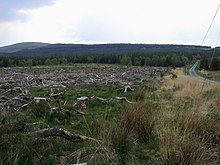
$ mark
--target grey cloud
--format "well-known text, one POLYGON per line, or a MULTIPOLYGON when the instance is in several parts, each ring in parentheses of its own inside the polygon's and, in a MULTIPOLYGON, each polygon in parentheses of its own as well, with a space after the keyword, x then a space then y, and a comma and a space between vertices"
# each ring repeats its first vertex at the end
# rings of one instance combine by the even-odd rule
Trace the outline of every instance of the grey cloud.
POLYGON ((22 15, 19 15, 17 12, 18 9, 29 9, 36 8, 53 4, 53 2, 56 0, 0 0, 0 12, 1 10, 0 18, 0 22, 11 21, 11 20, 22 19, 22 15))
POLYGON ((124 34, 118 32, 117 29, 103 20, 99 20, 94 18, 86 18, 88 19, 84 19, 77 27, 78 30, 77 30, 76 34, 77 38, 78 38, 83 41, 89 41, 106 42, 119 42, 123 40, 125 38, 121 36, 124 34))
POLYGON ((109 43, 117 42, 118 43, 144 43, 147 41, 151 41, 155 40, 155 36, 151 35, 145 35, 134 33, 129 33, 125 31, 125 27, 121 27, 117 25, 113 25, 109 23, 108 24, 108 20, 93 18, 89 18, 85 19, 77 26, 76 37, 80 39, 82 41, 93 41, 109 43))

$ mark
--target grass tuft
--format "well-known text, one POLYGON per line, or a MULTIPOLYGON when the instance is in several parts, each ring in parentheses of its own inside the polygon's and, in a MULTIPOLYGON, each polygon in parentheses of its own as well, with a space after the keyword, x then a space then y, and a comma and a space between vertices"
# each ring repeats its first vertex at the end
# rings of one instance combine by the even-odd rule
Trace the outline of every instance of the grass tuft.
POLYGON ((121 127, 122 127, 127 130, 134 133, 136 135, 137 135, 139 140, 147 142, 151 137, 153 137, 154 132, 154 128, 155 120, 153 114, 146 104, 144 103, 138 102, 138 103, 130 105, 127 105, 121 113, 120 119, 119 117, 121 127))

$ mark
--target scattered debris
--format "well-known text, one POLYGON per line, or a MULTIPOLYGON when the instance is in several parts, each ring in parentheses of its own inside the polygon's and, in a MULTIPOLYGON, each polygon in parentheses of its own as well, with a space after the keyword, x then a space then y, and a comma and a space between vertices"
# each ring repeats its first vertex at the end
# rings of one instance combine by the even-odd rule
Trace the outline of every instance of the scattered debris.
MULTIPOLYGON (((9 68, 2 68, 0 71, 0 114, 6 114, 21 110, 27 106, 33 101, 37 102, 44 101, 48 101, 55 100, 60 101, 60 104, 66 105, 67 101, 61 99, 57 100, 57 96, 61 96, 67 93, 62 90, 70 86, 85 84, 107 85, 111 84, 122 85, 124 93, 130 91, 134 91, 134 86, 126 82, 136 82, 141 83, 148 80, 151 75, 155 75, 157 73, 168 73, 169 69, 160 67, 126 67, 115 65, 98 65, 90 67, 65 66, 53 68, 55 67, 32 67, 31 69, 25 68, 19 68, 15 67, 9 68), (37 96, 33 98, 33 97, 28 96, 29 90, 35 88, 48 88, 49 90, 48 98, 37 96)), ((85 109, 90 100, 88 97, 82 97, 77 99, 77 105, 80 110, 85 109)), ((107 99, 99 97, 95 97, 95 99, 103 103, 108 103, 112 101, 112 99, 107 99)), ((127 103, 131 102, 124 99, 127 103)))

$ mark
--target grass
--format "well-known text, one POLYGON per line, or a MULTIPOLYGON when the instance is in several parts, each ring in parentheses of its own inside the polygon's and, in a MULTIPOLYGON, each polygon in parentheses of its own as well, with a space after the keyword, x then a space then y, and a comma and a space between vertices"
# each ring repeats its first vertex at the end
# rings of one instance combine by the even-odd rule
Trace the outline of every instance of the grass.
MULTIPOLYGON (((206 85, 196 79, 191 78, 183 73, 182 69, 175 69, 174 74, 178 76, 171 79, 171 75, 141 83, 134 87, 134 92, 123 93, 121 86, 115 85, 98 85, 94 84, 90 85, 83 84, 65 89, 60 89, 64 94, 48 102, 43 102, 37 103, 33 102, 21 112, 17 112, 1 118, 2 122, 0 126, 0 164, 4 164, 8 165, 15 164, 74 164, 77 162, 86 162, 89 164, 106 165, 131 164, 146 165, 146 164, 171 165, 175 164, 182 165, 204 165, 219 164, 220 147, 220 90, 219 86, 210 85, 206 85), (27 136, 28 132, 51 127, 64 128, 72 133, 84 135, 97 139, 99 141, 89 141, 73 143, 62 138, 56 137, 42 138, 34 136, 27 136), (91 100, 85 111, 85 116, 78 115, 75 111, 79 108, 74 104, 75 99, 81 96, 86 96, 90 97, 95 96, 110 99, 119 96, 125 96, 135 104, 122 103, 115 101, 105 103, 95 100, 91 100), (57 107, 57 110, 51 111, 52 107, 57 107)), ((29 96, 33 97, 36 96, 47 97, 49 92, 49 88, 35 88, 30 90, 29 96)), ((29 102, 26 99, 24 103, 29 102)))
POLYGON ((141 140, 139 141, 147 142, 152 138, 154 133, 153 130, 155 122, 154 120, 155 120, 151 109, 149 108, 148 108, 147 104, 144 104, 140 102, 136 103, 138 104, 131 105, 127 105, 123 111, 122 110, 121 115, 119 118, 120 122, 119 125, 129 132, 132 132, 137 135, 137 139, 141 140))
POLYGON ((220 82, 220 76, 219 71, 211 71, 201 70, 199 69, 199 65, 195 68, 196 70, 196 71, 198 74, 199 75, 204 78, 210 80, 220 82))
POLYGON ((197 70, 198 75, 200 75, 200 76, 205 78, 206 79, 215 81, 220 82, 220 76, 218 75, 219 76, 215 76, 213 73, 215 72, 213 71, 209 73, 207 70, 206 72, 204 71, 197 70))
MULTIPOLYGON (((172 97, 166 97, 162 96, 165 104, 163 110, 159 116, 157 126, 158 135, 160 140, 160 150, 163 160, 167 164, 218 164, 218 157, 219 151, 217 152, 219 144, 216 143, 216 140, 220 132, 218 129, 218 121, 213 122, 209 117, 213 112, 211 105, 215 110, 219 112, 218 106, 217 105, 220 92, 219 87, 213 86, 206 86, 201 82, 195 79, 189 77, 182 74, 180 70, 176 70, 176 72, 180 72, 177 79, 173 80, 167 78, 163 88, 165 88, 164 92, 172 91, 172 97)), ((215 113, 214 117, 218 116, 215 113)))

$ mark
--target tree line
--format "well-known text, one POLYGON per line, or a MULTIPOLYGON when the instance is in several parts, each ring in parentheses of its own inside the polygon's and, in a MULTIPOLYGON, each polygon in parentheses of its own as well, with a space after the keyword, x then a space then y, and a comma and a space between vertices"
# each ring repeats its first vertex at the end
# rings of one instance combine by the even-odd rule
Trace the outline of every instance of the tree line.
POLYGON ((11 56, 0 56, 0 67, 17 67, 15 66, 22 67, 40 66, 63 65, 70 65, 76 63, 92 63, 115 64, 119 64, 129 66, 159 66, 166 67, 170 66, 173 67, 180 67, 185 66, 191 62, 198 58, 198 55, 190 53, 183 53, 175 51, 170 51, 166 52, 147 53, 139 52, 135 53, 113 54, 102 54, 96 55, 98 54, 91 55, 59 56, 48 56, 44 57, 40 56, 41 57, 31 56, 28 57, 24 56, 15 57, 11 56))
POLYGON ((218 49, 215 53, 211 52, 209 52, 204 56, 202 56, 200 63, 200 69, 210 70, 211 71, 215 71, 220 70, 220 52, 218 49))

